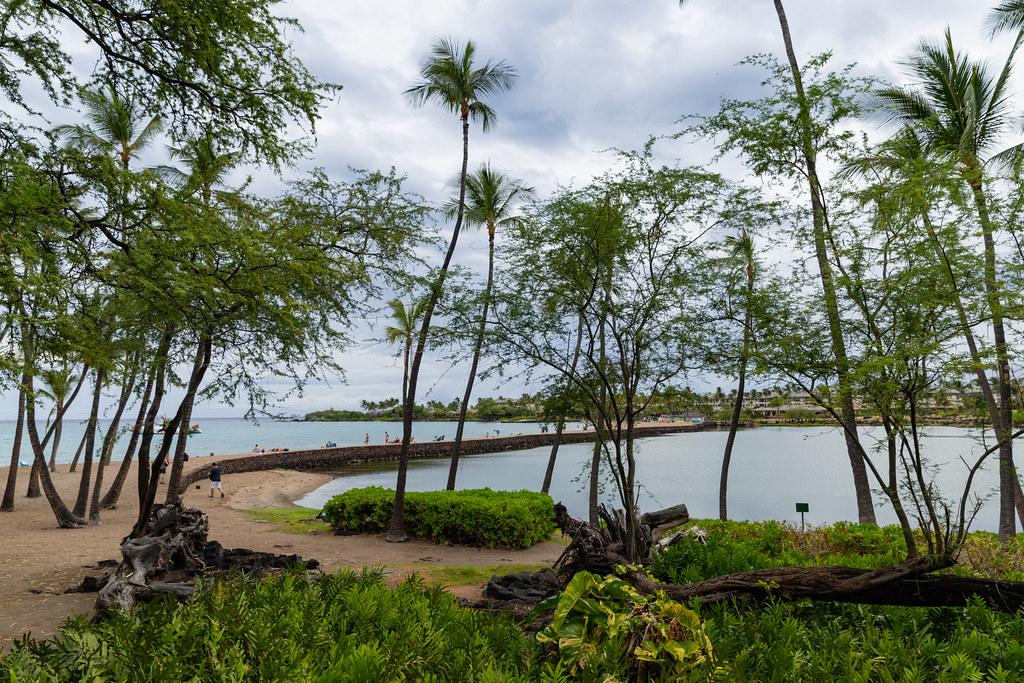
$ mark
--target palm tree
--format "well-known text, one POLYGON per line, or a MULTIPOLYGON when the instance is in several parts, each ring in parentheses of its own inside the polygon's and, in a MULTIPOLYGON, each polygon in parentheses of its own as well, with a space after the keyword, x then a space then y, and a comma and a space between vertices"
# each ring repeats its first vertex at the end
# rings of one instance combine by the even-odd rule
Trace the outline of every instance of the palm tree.
POLYGON ((116 155, 125 170, 129 167, 130 160, 136 156, 140 150, 149 144, 162 129, 162 122, 159 116, 146 117, 144 112, 140 111, 132 100, 120 96, 112 86, 92 90, 82 90, 79 97, 85 107, 86 124, 60 126, 55 131, 71 145, 89 153, 116 155))
POLYGON ((484 101, 488 96, 511 89, 516 77, 516 69, 502 61, 488 61, 482 67, 475 64, 476 46, 471 40, 458 47, 448 37, 435 42, 429 56, 421 66, 421 81, 406 91, 414 105, 421 106, 431 101, 457 115, 462 125, 462 162, 460 174, 458 207, 452 234, 443 262, 427 298, 410 368, 406 399, 403 405, 403 433, 396 486, 396 494, 390 529, 387 538, 388 542, 404 542, 407 538, 404 521, 404 504, 409 448, 411 442, 413 411, 419 372, 434 309, 442 293, 449 266, 454 253, 464 217, 470 121, 478 121, 485 132, 495 123, 495 111, 484 101))
POLYGON ((63 366, 42 371, 41 378, 46 387, 37 393, 50 399, 54 404, 50 414, 54 422, 53 443, 51 449, 49 468, 51 472, 56 472, 56 457, 61 439, 63 416, 63 406, 72 388, 78 379, 67 364, 63 366))
POLYGON ((988 26, 993 36, 1000 33, 1010 31, 1020 32, 1024 27, 1024 0, 1011 0, 1001 3, 991 11, 987 21, 988 26))
POLYGON ((985 165, 1020 158, 1021 145, 996 152, 1004 136, 1015 125, 1016 117, 1009 106, 1009 84, 1014 56, 1023 39, 1020 33, 998 74, 992 74, 985 65, 956 50, 949 28, 941 43, 923 42, 908 63, 909 73, 919 81, 915 87, 892 87, 879 90, 877 96, 892 121, 914 130, 925 154, 955 164, 961 179, 971 193, 982 234, 984 257, 983 276, 986 301, 991 318, 996 357, 999 405, 992 404, 993 426, 1000 444, 1000 510, 999 537, 1004 541, 1015 535, 1014 498, 1016 476, 1012 460, 1012 441, 1008 438, 1012 424, 1012 397, 1001 288, 998 278, 995 232, 997 227, 990 213, 990 202, 985 191, 985 165))
POLYGON ((156 171, 167 180, 179 186, 186 195, 198 194, 204 205, 210 206, 215 192, 213 188, 223 184, 229 172, 237 165, 241 158, 240 152, 221 149, 212 133, 207 133, 187 140, 177 146, 169 146, 168 150, 172 159, 179 161, 186 166, 185 172, 173 166, 159 166, 156 171))
MULTIPOLYGON (((792 77, 795 95, 798 103, 798 129, 799 142, 810 199, 815 256, 822 286, 822 297, 828 323, 839 388, 840 415, 855 486, 859 523, 876 525, 876 519, 868 475, 858 434, 849 375, 849 363, 831 262, 827 251, 828 235, 823 191, 817 166, 817 154, 810 102, 805 92, 801 70, 796 55, 785 9, 782 0, 773 0, 792 77)), ((689 0, 679 0, 679 6, 685 6, 689 0)))
MULTIPOLYGON (((516 208, 533 193, 533 189, 495 170, 487 163, 466 178, 465 222, 467 226, 484 226, 488 233, 488 273, 483 297, 482 310, 473 352, 469 376, 460 409, 446 490, 454 490, 467 410, 476 376, 485 332, 493 284, 495 235, 498 227, 511 227, 521 223, 522 219, 516 212, 516 208)), ((449 213, 454 213, 458 208, 454 200, 449 207, 449 213)))
POLYGON ((720 520, 727 520, 727 488, 729 468, 738 425, 743 406, 746 374, 750 351, 753 297, 756 271, 756 256, 754 240, 748 231, 741 229, 737 235, 727 237, 725 241, 730 258, 741 263, 745 271, 744 307, 743 318, 743 338, 738 366, 738 380, 727 440, 723 456, 719 495, 720 520))
POLYGON ((409 368, 411 351, 418 324, 422 317, 426 306, 426 298, 422 297, 417 299, 412 299, 408 304, 400 299, 393 299, 387 303, 391 311, 391 320, 395 323, 385 328, 385 338, 387 342, 392 344, 401 343, 403 350, 403 373, 402 396, 403 406, 408 394, 409 368))

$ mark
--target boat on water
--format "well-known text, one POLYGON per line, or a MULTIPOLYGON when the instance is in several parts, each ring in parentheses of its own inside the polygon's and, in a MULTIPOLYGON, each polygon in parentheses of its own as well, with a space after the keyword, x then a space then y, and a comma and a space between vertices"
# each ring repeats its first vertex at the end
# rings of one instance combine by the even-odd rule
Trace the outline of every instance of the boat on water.
MULTIPOLYGON (((202 432, 198 423, 196 423, 189 426, 188 430, 188 434, 191 435, 201 434, 202 432)), ((164 433, 169 425, 170 421, 164 418, 164 423, 157 429, 157 433, 164 433)))

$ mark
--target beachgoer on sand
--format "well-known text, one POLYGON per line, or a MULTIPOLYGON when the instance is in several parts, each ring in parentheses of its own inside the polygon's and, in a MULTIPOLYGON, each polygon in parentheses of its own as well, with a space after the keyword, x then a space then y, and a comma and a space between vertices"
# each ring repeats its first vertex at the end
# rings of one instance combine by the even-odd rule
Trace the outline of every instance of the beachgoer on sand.
POLYGON ((221 498, 224 498, 225 496, 222 484, 222 470, 218 463, 214 463, 209 472, 210 488, 210 497, 214 498, 214 491, 219 491, 221 498))
POLYGON ((390 444, 391 442, 390 436, 389 432, 385 432, 384 440, 385 444, 390 444))
POLYGON ((257 443, 252 450, 252 453, 260 453, 261 451, 259 444, 257 443))

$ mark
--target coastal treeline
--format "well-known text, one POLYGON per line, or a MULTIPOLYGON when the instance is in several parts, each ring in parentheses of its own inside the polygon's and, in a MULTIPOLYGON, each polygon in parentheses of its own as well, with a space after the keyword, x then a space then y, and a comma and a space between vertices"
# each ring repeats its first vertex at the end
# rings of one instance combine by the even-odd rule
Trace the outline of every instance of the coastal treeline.
MULTIPOLYGON (((590 501, 587 520, 561 519, 573 571, 554 621, 541 635, 558 652, 554 671, 529 659, 524 676, 547 670, 555 681, 588 668, 577 654, 583 633, 606 658, 590 669, 652 678, 714 668, 701 620, 677 601, 794 598, 962 607, 977 594, 1011 608, 1020 584, 954 574, 985 495, 973 481, 990 460, 998 469, 999 541, 1009 548, 1024 517, 1024 497, 1012 453, 1024 405, 1017 377, 1023 253, 1019 232, 1024 187, 1019 104, 1010 89, 1024 34, 1024 4, 1010 1, 992 9, 987 36, 1013 39, 1002 60, 990 65, 966 53, 954 32, 925 37, 897 68, 904 81, 891 84, 826 51, 801 60, 781 0, 757 9, 779 25, 783 58, 755 54, 738 66, 761 77, 759 92, 683 118, 638 148, 608 151, 591 177, 544 192, 502 170, 502 159, 480 160, 472 143, 498 122, 497 96, 515 97, 518 69, 469 39, 445 36, 429 46, 405 93, 410 106, 437 107, 451 117, 451 169, 459 171, 448 196, 419 197, 398 168, 352 169, 343 177, 298 167, 315 149, 317 123, 342 85, 320 81, 296 56, 284 33, 301 28, 267 0, 226 0, 166 6, 148 2, 27 0, 1 9, 0 91, 9 104, 0 115, 0 387, 17 401, 13 445, 0 511, 17 511, 20 479, 30 497, 45 496, 58 527, 86 528, 127 494, 139 499, 131 538, 147 534, 158 497, 178 503, 195 401, 220 399, 264 415, 309 383, 343 375, 338 360, 362 322, 383 311, 389 319, 380 333, 401 360, 400 396, 363 409, 398 412, 403 424, 395 491, 373 499, 375 525, 393 542, 405 542, 412 421, 432 410, 458 420, 446 488, 457 489, 463 432, 480 381, 515 376, 539 388, 528 410, 562 429, 574 417, 595 425, 593 456, 583 477, 590 501), (754 388, 784 384, 804 409, 836 424, 844 438, 860 525, 876 525, 876 490, 899 522, 876 566, 789 566, 771 555, 749 573, 678 536, 664 556, 638 506, 638 424, 684 403, 688 378, 711 374, 736 382, 716 405, 729 424, 719 486, 719 516, 728 519, 730 457, 754 388), (937 489, 922 426, 954 387, 986 426, 982 454, 965 458, 960 490, 937 489), (53 482, 62 423, 71 406, 85 406, 89 416, 74 464, 81 477, 71 500, 53 482), (442 406, 422 384, 424 364, 439 358, 465 375, 464 395, 442 406), (487 273, 456 268, 460 238, 469 228, 487 231, 487 273), (69 37, 88 40, 94 58, 84 73, 66 45, 69 37), (54 127, 37 109, 40 96, 48 108, 76 112, 76 122, 54 127), (622 627, 621 639, 608 645, 608 630, 582 631, 596 615, 622 627), (879 444, 865 438, 857 416, 871 415, 884 429, 879 444), (275 175, 280 191, 258 191, 250 175, 275 175), (614 491, 616 511, 598 506, 601 490, 614 491), (654 623, 665 632, 651 641, 633 640, 654 623), (113 451, 121 430, 131 432, 126 449, 113 451)), ((288 576, 257 589, 267 609, 277 609, 275 589, 303 603, 320 590, 401 611, 372 575, 303 584, 288 576)), ((507 637, 508 623, 494 621, 480 671, 513 671, 533 647, 507 637)), ((465 630, 485 623, 412 584, 394 595, 465 630)), ((711 617, 737 652, 743 628, 795 629, 786 608, 743 626, 718 606, 711 617)), ((337 666, 405 672, 384 654, 347 645, 337 666)), ((996 636, 1020 630, 975 605, 967 611, 996 636)), ((112 642, 133 637, 140 621, 115 619, 100 630, 112 642)), ((923 641, 930 629, 902 613, 886 617, 923 641)), ((422 651, 445 673, 448 648, 423 640, 422 651)), ((23 655, 25 671, 45 671, 46 648, 23 655)), ((556 438, 539 488, 546 492, 559 462, 556 438)), ((171 618, 160 604, 141 614, 165 625, 171 618)), ((301 659, 301 671, 320 673, 321 660, 301 659)), ((501 416, 479 396, 475 414, 501 416)), ((751 653, 753 675, 772 669, 751 653)), ((227 584, 199 594, 209 605, 227 584)), ((231 601, 216 607, 236 626, 231 601)), ((808 629, 828 630, 819 612, 808 629)), ((951 628, 959 649, 970 638, 951 628)), ((838 670, 816 659, 815 673, 838 670)), ((175 634, 148 631, 174 644, 175 634)))
MULTIPOLYGON (((1011 453, 1022 398, 1013 371, 1019 266, 1023 259, 1015 231, 1021 183, 1012 123, 1017 113, 1009 88, 1019 40, 995 69, 961 51, 952 33, 924 40, 906 62, 906 85, 888 84, 825 52, 799 62, 781 3, 775 5, 786 59, 757 54, 736 67, 762 75, 761 93, 747 99, 724 99, 715 113, 691 116, 638 149, 606 152, 593 178, 546 193, 471 154, 474 135, 495 133, 497 94, 514 93, 518 70, 469 41, 448 36, 433 43, 405 93, 410 105, 438 107, 452 116, 452 166, 460 170, 448 196, 425 198, 409 192, 400 170, 352 170, 343 178, 294 166, 315 149, 315 127, 323 106, 342 86, 320 81, 297 59, 281 31, 296 25, 262 5, 224 1, 221 13, 194 8, 173 18, 173 30, 131 7, 14 7, 10 50, 29 70, 5 68, 5 94, 20 110, 2 119, 2 381, 19 408, 2 510, 16 508, 17 479, 29 477, 29 496, 45 495, 60 526, 83 526, 117 503, 133 460, 138 466, 139 534, 158 495, 159 472, 169 472, 167 500, 177 498, 195 401, 218 399, 267 414, 284 397, 344 371, 335 360, 370 313, 388 313, 382 340, 394 345, 402 364, 401 398, 365 404, 359 416, 400 415, 404 425, 390 538, 401 541, 411 424, 415 418, 455 418, 448 488, 455 489, 465 420, 534 417, 562 429, 570 418, 593 424, 598 435, 588 473, 593 524, 600 487, 612 486, 624 511, 635 508, 637 423, 696 410, 730 425, 720 481, 720 515, 727 518, 730 457, 742 421, 775 406, 779 418, 829 420, 844 432, 860 523, 875 523, 873 488, 897 511, 912 556, 914 529, 925 529, 927 553, 954 550, 980 504, 971 481, 989 456, 999 465, 1000 538, 1011 539, 1024 506, 1011 453), (965 468, 962 492, 939 492, 932 486, 921 428, 953 390, 992 434, 984 457, 965 468), (86 405, 90 416, 73 468, 82 470, 76 500, 64 501, 51 480, 63 417, 72 405, 86 405), (444 405, 419 387, 427 354, 467 374, 464 395, 444 405), (102 58, 87 76, 78 76, 51 20, 55 15, 92 40, 102 58), (477 276, 453 265, 461 233, 472 228, 487 231, 487 270, 477 276), (540 389, 530 398, 507 403, 473 395, 479 379, 523 377, 540 389), (56 106, 76 109, 80 122, 49 128, 22 95, 30 81, 56 106), (736 389, 704 402, 685 386, 693 377, 710 373, 735 380, 736 389), (746 405, 760 387, 785 386, 789 403, 746 405), (255 192, 249 172, 278 172, 282 191, 255 192), (884 444, 865 443, 857 425, 866 415, 885 429, 884 444), (691 160, 710 144, 716 154, 690 166, 662 160, 682 147, 691 160), (132 434, 125 452, 112 452, 122 429, 132 434), (287 122, 306 130, 289 137, 287 122)), ((1017 10, 1005 6, 992 13, 992 36, 1016 31, 1017 10)), ((541 488, 547 490, 558 462, 555 442, 541 488)), ((356 417, 357 413, 318 411, 308 419, 356 417)))

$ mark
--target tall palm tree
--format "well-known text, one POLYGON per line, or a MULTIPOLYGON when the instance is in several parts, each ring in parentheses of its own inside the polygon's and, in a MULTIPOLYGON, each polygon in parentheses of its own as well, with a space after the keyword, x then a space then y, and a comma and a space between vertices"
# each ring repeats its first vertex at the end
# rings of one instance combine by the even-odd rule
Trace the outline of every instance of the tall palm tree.
POLYGON ((148 145, 164 127, 159 116, 147 117, 132 100, 121 96, 112 86, 91 90, 84 90, 78 95, 85 108, 86 124, 60 126, 55 130, 71 145, 85 151, 100 154, 113 154, 118 158, 123 168, 127 169, 132 158, 136 157, 139 151, 148 145))
POLYGON ((728 475, 735 438, 743 406, 746 375, 750 352, 754 288, 757 264, 755 246, 752 235, 742 228, 737 235, 732 235, 726 238, 725 245, 729 253, 729 257, 742 265, 745 271, 745 286, 743 294, 743 338, 738 361, 738 380, 728 434, 723 457, 719 495, 719 513, 721 521, 727 520, 727 493, 728 475))
POLYGON ((408 389, 410 357, 413 343, 419 322, 422 318, 426 304, 426 298, 411 299, 408 304, 400 299, 394 299, 388 302, 393 323, 385 328, 385 338, 388 343, 394 344, 401 343, 403 350, 403 373, 402 396, 403 406, 407 397, 408 389))
MULTIPOLYGON (((805 91, 802 74, 796 55, 788 20, 782 0, 772 0, 781 32, 799 109, 797 123, 800 148, 810 200, 815 258, 818 266, 824 307, 829 326, 831 345, 836 367, 840 415, 855 487, 859 523, 876 525, 876 519, 870 485, 858 432, 849 375, 849 362, 839 309, 832 264, 827 250, 829 228, 827 224, 823 192, 817 165, 817 154, 810 102, 805 91)), ((679 0, 679 6, 685 6, 689 0, 679 0)))
POLYGON ((455 222, 446 254, 427 298, 410 368, 406 399, 403 405, 403 432, 392 519, 387 538, 388 542, 403 542, 408 539, 404 521, 404 505, 409 449, 411 443, 413 411, 419 372, 434 309, 441 295, 464 219, 470 121, 479 122, 485 132, 495 123, 496 113, 484 99, 513 87, 517 75, 515 68, 502 61, 489 61, 480 66, 475 63, 476 47, 471 40, 460 46, 447 37, 434 43, 430 54, 421 67, 421 81, 406 91, 413 104, 419 106, 432 102, 457 115, 462 125, 462 160, 459 184, 459 199, 455 222))
POLYGON ((956 49, 949 28, 942 42, 922 42, 908 63, 908 71, 918 82, 914 87, 892 87, 879 90, 877 96, 892 120, 914 130, 926 154, 955 164, 961 179, 971 193, 982 235, 984 257, 983 272, 984 287, 995 343, 999 405, 993 405, 993 427, 1000 444, 1000 511, 999 536, 1004 541, 1015 535, 1014 496, 1016 476, 1012 459, 1012 442, 1008 436, 1012 427, 1012 395, 1001 289, 998 273, 995 234, 998 227, 990 212, 990 202, 985 189, 987 162, 1009 161, 1021 157, 1021 144, 997 152, 1004 137, 1016 123, 1016 115, 1010 110, 1009 87, 1013 60, 1023 38, 1020 33, 1002 67, 995 75, 983 63, 974 61, 956 49))
MULTIPOLYGON (((465 183, 466 196, 464 221, 467 226, 485 227, 488 234, 488 273, 483 297, 482 310, 474 346, 469 376, 460 409, 447 484, 447 490, 454 490, 466 416, 476 376, 484 338, 493 284, 495 237, 498 227, 510 227, 519 224, 523 219, 515 210, 533 194, 533 189, 495 170, 488 164, 483 164, 479 169, 467 177, 465 183)), ((449 208, 449 214, 457 211, 458 207, 453 201, 449 208)))

